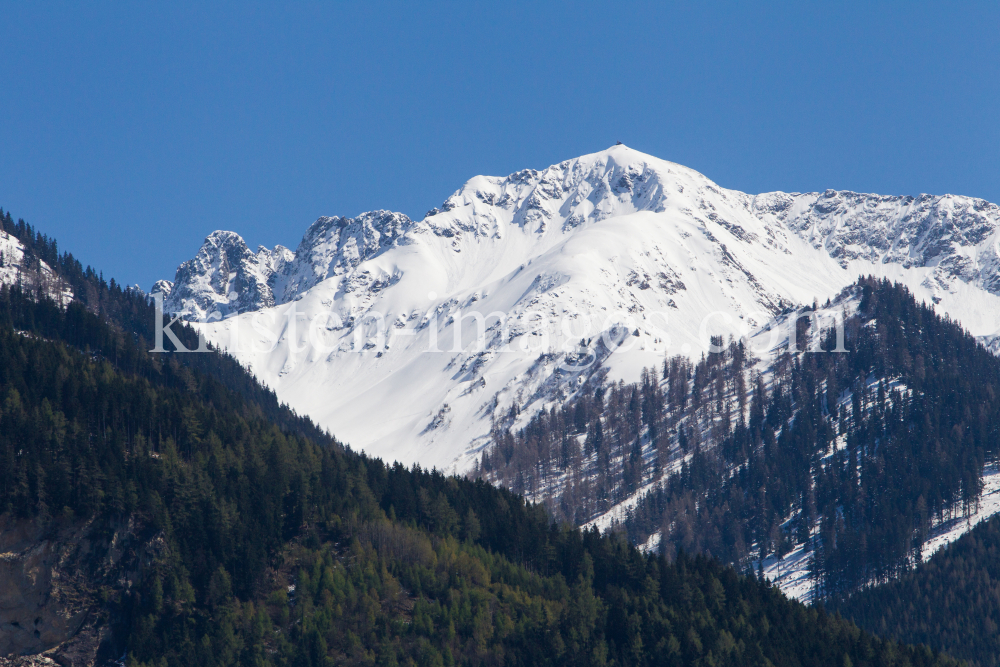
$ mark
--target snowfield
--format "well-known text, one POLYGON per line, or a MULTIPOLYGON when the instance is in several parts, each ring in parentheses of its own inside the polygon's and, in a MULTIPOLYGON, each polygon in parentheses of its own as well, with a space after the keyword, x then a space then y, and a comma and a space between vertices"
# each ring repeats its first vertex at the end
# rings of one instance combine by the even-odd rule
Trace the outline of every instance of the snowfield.
POLYGON ((529 169, 504 177, 477 176, 420 221, 382 210, 351 218, 320 218, 306 233, 296 250, 262 248, 253 254, 233 232, 213 232, 196 258, 182 265, 173 284, 162 280, 153 289, 166 295, 166 308, 195 323, 211 342, 231 352, 283 400, 352 445, 378 457, 459 472, 468 469, 489 438, 490 426, 516 409, 522 416, 572 394, 587 377, 602 368, 611 380, 635 381, 643 367, 656 365, 667 354, 701 355, 711 334, 742 336, 790 308, 830 298, 863 273, 899 280, 989 344, 1000 334, 1000 208, 983 200, 954 196, 892 197, 841 192, 750 195, 720 187, 697 172, 620 145, 536 171, 529 169))

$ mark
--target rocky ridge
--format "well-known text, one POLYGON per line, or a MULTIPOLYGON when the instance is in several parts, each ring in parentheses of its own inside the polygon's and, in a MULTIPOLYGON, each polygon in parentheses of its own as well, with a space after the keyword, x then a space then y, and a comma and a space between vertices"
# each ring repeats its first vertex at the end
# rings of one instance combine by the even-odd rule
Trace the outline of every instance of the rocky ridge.
POLYGON ((420 221, 382 210, 350 218, 321 218, 310 227, 294 253, 281 249, 281 264, 257 259, 234 233, 213 233, 196 259, 182 265, 166 300, 167 309, 193 321, 204 320, 210 306, 219 310, 212 323, 198 324, 214 344, 229 350, 292 406, 375 456, 461 469, 470 464, 493 424, 512 413, 527 414, 570 394, 595 372, 631 381, 665 354, 700 355, 709 334, 742 336, 796 306, 831 297, 864 273, 900 280, 996 348, 1000 326, 1000 208, 984 200, 953 195, 898 197, 847 192, 747 194, 722 188, 700 173, 620 145, 540 170, 526 169, 504 177, 476 176, 420 221), (476 339, 472 310, 485 316, 483 337, 476 339), (234 261, 216 248, 235 246, 234 261))

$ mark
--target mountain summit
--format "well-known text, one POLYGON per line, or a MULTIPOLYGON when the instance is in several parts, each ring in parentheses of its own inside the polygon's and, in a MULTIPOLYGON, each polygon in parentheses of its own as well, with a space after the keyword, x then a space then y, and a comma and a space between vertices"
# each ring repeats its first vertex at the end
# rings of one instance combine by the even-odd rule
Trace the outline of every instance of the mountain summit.
POLYGON ((958 196, 886 196, 847 192, 746 194, 721 187, 691 169, 619 145, 539 170, 526 169, 504 177, 476 176, 419 222, 398 213, 377 210, 353 218, 321 217, 307 231, 294 253, 284 248, 250 250, 236 233, 214 232, 194 259, 179 266, 173 285, 161 280, 153 290, 165 293, 167 309, 197 323, 211 341, 232 353, 286 402, 375 456, 448 468, 467 468, 497 421, 532 412, 569 395, 596 373, 630 381, 668 354, 700 355, 710 335, 741 336, 793 307, 829 298, 864 274, 896 279, 990 343, 1000 329, 1000 208, 984 200, 958 196), (484 338, 477 338, 472 310, 486 316, 484 338))

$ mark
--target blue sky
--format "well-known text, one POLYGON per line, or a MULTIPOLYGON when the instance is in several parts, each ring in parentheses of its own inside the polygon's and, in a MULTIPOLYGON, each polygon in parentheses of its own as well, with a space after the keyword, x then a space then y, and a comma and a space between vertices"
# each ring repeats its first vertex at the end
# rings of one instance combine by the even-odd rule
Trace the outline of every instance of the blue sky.
POLYGON ((1000 202, 1000 6, 995 3, 546 3, 275 4, 175 3, 56 4, 0 3, 0 206, 59 239, 61 247, 119 280, 148 287, 195 253, 205 235, 217 228, 236 230, 251 244, 294 246, 314 218, 386 207, 419 218, 477 173, 503 175, 525 167, 538 168, 620 142, 696 169, 726 187, 748 191, 849 189, 890 194, 961 193, 1000 202))

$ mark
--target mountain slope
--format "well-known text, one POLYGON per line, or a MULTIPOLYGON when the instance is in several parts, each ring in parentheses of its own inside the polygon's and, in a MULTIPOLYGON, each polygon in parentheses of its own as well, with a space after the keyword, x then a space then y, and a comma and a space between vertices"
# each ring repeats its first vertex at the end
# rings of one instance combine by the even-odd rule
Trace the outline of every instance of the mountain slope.
MULTIPOLYGON (((697 172, 620 146, 538 170, 524 170, 503 178, 476 176, 420 222, 382 211, 351 218, 322 218, 309 229, 293 256, 260 277, 275 298, 273 307, 252 288, 234 289, 251 271, 217 260, 182 265, 167 302, 168 309, 212 323, 197 325, 213 343, 231 352, 282 399, 374 456, 465 470, 489 439, 490 427, 513 409, 528 413, 570 395, 597 371, 631 382, 666 354, 700 355, 709 334, 742 336, 791 306, 826 300, 862 274, 891 277, 990 341, 1000 329, 997 250, 1000 208, 982 200, 953 196, 890 197, 842 192, 749 195, 721 188, 697 172), (483 344, 477 342, 473 309, 488 317, 483 344), (504 331, 492 313, 505 313, 509 327, 504 331), (456 316, 466 314, 456 339, 456 316), (217 303, 219 315, 205 315, 217 303)), ((199 254, 215 255, 215 234, 199 254)), ((247 258, 246 266, 268 263, 247 258)))
POLYGON ((596 381, 583 385, 575 397, 538 414, 494 426, 491 445, 483 454, 474 473, 543 503, 555 517, 584 525, 623 530, 633 542, 651 551, 708 553, 741 568, 759 569, 791 596, 810 601, 898 577, 1000 507, 997 480, 1000 361, 953 322, 941 319, 900 286, 868 278, 825 305, 789 314, 798 323, 794 345, 782 321, 746 340, 730 342, 694 363, 679 355, 641 373, 641 381, 631 384, 596 381), (830 314, 844 314, 843 353, 832 352, 839 342, 830 314))
POLYGON ((0 285, 19 286, 23 289, 48 296, 65 304, 73 298, 74 292, 54 267, 58 257, 55 241, 38 233, 21 219, 16 224, 9 213, 0 209, 0 285))
POLYGON ((500 433, 483 463, 482 472, 558 507, 583 507, 603 528, 617 521, 633 541, 672 552, 679 549, 709 553, 741 567, 761 568, 795 598, 816 599, 895 578, 968 528, 967 522, 980 513, 986 467, 998 458, 1000 361, 953 322, 941 319, 900 287, 867 278, 826 309, 847 310, 843 354, 831 353, 837 339, 832 330, 818 331, 803 318, 796 352, 787 339, 779 339, 770 359, 753 363, 749 347, 736 342, 692 366, 677 358, 643 376, 642 384, 617 386, 539 417, 517 434, 500 433), (550 457, 524 455, 525 449, 566 451, 567 440, 572 454, 553 467, 550 457), (809 351, 820 341, 825 352, 809 351))
POLYGON ((905 641, 921 642, 949 652, 975 667, 1000 664, 1000 642, 997 631, 1000 620, 1000 518, 994 517, 970 531, 926 562, 892 582, 859 592, 849 597, 831 601, 828 607, 854 620, 867 629, 905 641))
POLYGON ((0 288, 0 503, 4 604, 0 610, 0 648, 28 653, 44 651, 62 664, 110 664, 124 652, 129 665, 176 666, 383 664, 667 664, 953 665, 948 657, 879 639, 836 617, 785 599, 777 589, 701 557, 668 560, 642 554, 616 537, 552 525, 542 509, 491 485, 380 462, 300 434, 279 429, 248 398, 177 362, 178 354, 150 354, 139 336, 125 335, 77 301, 64 308, 16 288, 0 288))
POLYGON ((873 632, 895 637, 903 641, 921 642, 949 652, 975 667, 1000 664, 1000 644, 996 630, 1000 622, 1000 518, 994 517, 965 534, 956 542, 896 581, 859 592, 849 597, 832 601, 828 606, 873 632))

